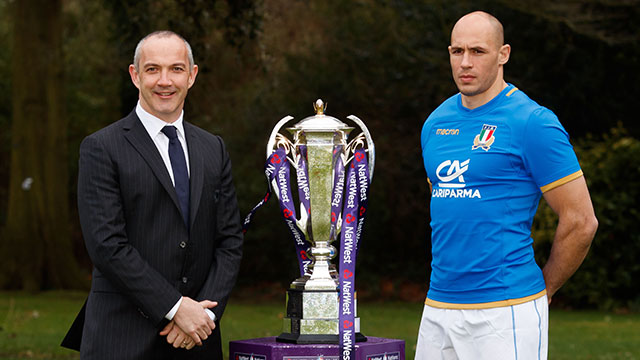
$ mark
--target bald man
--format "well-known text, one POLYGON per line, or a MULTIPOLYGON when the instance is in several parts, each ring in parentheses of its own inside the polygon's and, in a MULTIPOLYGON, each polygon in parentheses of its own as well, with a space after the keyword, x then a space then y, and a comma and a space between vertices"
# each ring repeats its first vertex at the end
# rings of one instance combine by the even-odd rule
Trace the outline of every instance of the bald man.
POLYGON ((504 41, 503 27, 495 17, 483 12, 473 12, 460 18, 452 30, 449 52, 452 76, 460 92, 445 101, 426 120, 421 133, 422 154, 431 192, 432 272, 418 337, 416 359, 537 359, 546 359, 548 339, 548 305, 553 295, 576 270, 586 256, 597 227, 597 223, 583 174, 566 132, 555 115, 529 98, 520 90, 504 80, 504 65, 508 62, 511 49, 504 41), (549 260, 542 270, 535 264, 530 227, 542 195, 559 218, 549 260))

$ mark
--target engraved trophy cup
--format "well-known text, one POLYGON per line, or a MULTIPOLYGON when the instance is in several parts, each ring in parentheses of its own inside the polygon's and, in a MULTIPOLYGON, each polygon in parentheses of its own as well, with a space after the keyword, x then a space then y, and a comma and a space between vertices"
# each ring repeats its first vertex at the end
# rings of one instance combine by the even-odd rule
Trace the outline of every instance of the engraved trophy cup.
POLYGON ((267 164, 265 172, 270 182, 271 188, 279 200, 282 213, 295 241, 301 276, 292 282, 287 292, 286 314, 282 334, 276 339, 281 342, 302 343, 342 343, 343 330, 353 325, 350 334, 357 341, 367 340, 359 332, 360 321, 356 313, 356 302, 352 280, 355 269, 355 256, 364 217, 369 182, 372 178, 375 159, 375 148, 368 129, 360 119, 352 115, 347 118, 360 128, 358 132, 351 133, 356 128, 325 114, 326 105, 319 98, 314 105, 316 115, 305 118, 287 129, 290 136, 280 133, 281 129, 293 119, 290 115, 280 120, 273 129, 266 148, 267 164), (296 208, 289 184, 289 167, 295 169, 298 191, 299 212, 296 217, 296 208), (339 270, 330 261, 340 254, 339 270), (331 244, 341 238, 339 250, 331 244), (342 312, 351 316, 343 318, 342 312))

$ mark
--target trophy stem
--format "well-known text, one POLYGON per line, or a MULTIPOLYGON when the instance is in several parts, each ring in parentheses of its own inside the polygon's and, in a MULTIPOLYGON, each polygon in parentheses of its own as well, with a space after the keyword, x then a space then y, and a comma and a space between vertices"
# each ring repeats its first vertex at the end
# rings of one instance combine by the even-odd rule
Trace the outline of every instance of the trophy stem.
POLYGON ((305 285, 305 290, 336 290, 338 285, 334 278, 331 276, 329 259, 330 260, 328 243, 326 243, 324 247, 316 247, 312 248, 312 253, 315 258, 312 275, 305 285), (321 252, 325 252, 326 249, 327 255, 322 256, 317 253, 321 252))

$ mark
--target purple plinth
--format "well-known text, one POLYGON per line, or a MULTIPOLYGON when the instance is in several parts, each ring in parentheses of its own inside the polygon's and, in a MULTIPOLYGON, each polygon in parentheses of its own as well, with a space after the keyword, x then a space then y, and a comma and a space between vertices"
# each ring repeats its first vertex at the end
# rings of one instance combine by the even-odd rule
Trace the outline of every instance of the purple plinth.
MULTIPOLYGON (((276 337, 267 337, 244 340, 231 341, 229 347, 229 360, 340 360, 339 347, 335 344, 295 344, 276 342, 276 337)), ((405 344, 403 340, 383 338, 367 336, 367 341, 355 343, 355 355, 352 360, 405 360, 405 344)))

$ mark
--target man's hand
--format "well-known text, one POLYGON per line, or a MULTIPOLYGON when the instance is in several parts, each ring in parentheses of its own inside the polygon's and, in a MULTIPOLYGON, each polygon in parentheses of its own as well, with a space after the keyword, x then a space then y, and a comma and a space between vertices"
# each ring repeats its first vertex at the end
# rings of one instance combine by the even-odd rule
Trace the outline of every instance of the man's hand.
POLYGON ((208 337, 215 328, 215 324, 203 309, 216 307, 218 303, 213 301, 205 300, 198 302, 188 297, 184 297, 173 319, 176 325, 193 340, 196 345, 202 345, 202 341, 207 339, 208 337))
POLYGON ((159 334, 166 337, 167 342, 175 348, 184 348, 185 350, 189 350, 193 348, 196 344, 180 327, 176 325, 172 319, 159 334))

